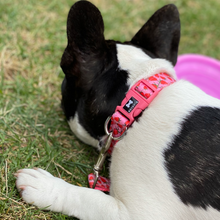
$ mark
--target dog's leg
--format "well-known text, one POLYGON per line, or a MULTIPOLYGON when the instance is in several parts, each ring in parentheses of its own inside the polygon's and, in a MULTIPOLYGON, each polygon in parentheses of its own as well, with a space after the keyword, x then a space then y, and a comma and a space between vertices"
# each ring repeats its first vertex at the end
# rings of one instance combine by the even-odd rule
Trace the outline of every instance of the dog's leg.
POLYGON ((123 203, 116 199, 99 191, 87 188, 75 186, 70 184, 59 178, 53 176, 46 171, 38 168, 33 169, 23 169, 18 171, 15 175, 17 178, 16 185, 21 194, 22 197, 26 202, 51 211, 59 212, 85 220, 104 220, 118 220, 116 219, 124 220, 122 219, 128 220, 130 219, 127 211, 123 203))

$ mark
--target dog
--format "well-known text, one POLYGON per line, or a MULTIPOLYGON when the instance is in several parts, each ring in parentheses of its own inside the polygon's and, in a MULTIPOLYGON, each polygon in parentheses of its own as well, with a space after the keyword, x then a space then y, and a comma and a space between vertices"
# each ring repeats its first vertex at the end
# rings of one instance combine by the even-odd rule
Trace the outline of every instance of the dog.
MULTIPOLYGON (((72 185, 39 168, 19 170, 16 174, 16 185, 24 201, 38 207, 65 214, 86 220, 213 220, 220 220, 220 101, 206 94, 188 81, 179 80, 162 89, 152 101, 147 108, 138 115, 121 140, 115 145, 111 159, 110 172, 111 186, 109 195, 97 190, 72 185)), ((68 44, 64 51, 61 61, 61 67, 65 75, 62 85, 62 106, 70 127, 77 137, 88 144, 101 149, 106 136, 103 126, 107 118, 113 114, 117 106, 119 106, 130 88, 141 79, 147 79, 159 73, 167 73, 171 79, 177 80, 173 66, 176 64, 180 37, 180 23, 178 10, 175 5, 169 4, 155 12, 139 31, 134 36, 131 41, 122 43, 104 39, 104 26, 102 17, 99 11, 92 3, 85 1, 79 1, 72 6, 69 13, 67 23, 67 30, 68 44)), ((129 101, 128 108, 133 103, 129 101)))

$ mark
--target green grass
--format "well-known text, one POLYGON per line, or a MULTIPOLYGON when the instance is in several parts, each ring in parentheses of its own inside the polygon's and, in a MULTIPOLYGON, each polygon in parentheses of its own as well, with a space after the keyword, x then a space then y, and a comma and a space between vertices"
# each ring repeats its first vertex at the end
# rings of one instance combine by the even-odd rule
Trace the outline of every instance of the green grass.
MULTIPOLYGON (((66 45, 66 19, 68 11, 74 1, 66 0, 46 0, 42 1, 28 0, 0 0, 0 219, 74 219, 61 214, 43 211, 24 203, 20 198, 15 186, 15 178, 13 174, 19 169, 26 167, 41 167, 73 184, 87 186, 87 174, 91 171, 98 154, 93 148, 85 145, 74 137, 70 130, 60 107, 60 86, 64 75, 59 67, 60 58, 66 45)), ((95 0, 92 2, 98 5, 104 17, 106 38, 124 41, 130 39, 155 10, 168 3, 174 2, 179 8, 182 26, 182 36, 179 53, 199 53, 220 59, 220 35, 219 14, 220 2, 216 0, 166 0, 135 0, 131 1, 119 0, 107 1, 95 0)))

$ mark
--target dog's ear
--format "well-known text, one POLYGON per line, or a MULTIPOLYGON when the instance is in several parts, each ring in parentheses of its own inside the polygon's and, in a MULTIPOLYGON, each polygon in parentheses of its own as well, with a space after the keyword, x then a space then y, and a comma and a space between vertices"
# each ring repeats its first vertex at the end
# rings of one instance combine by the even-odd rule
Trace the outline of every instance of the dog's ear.
POLYGON ((173 65, 175 65, 177 60, 178 47, 180 38, 180 24, 179 13, 177 8, 174 4, 169 4, 160 9, 154 13, 151 17, 132 39, 131 41, 132 43, 145 49, 157 57, 166 59, 172 62, 173 65))
POLYGON ((61 67, 66 75, 67 76, 73 76, 80 81, 84 81, 86 86, 90 82, 92 82, 94 75, 101 71, 103 63, 102 60, 104 56, 106 45, 105 47, 104 30, 104 25, 102 17, 100 12, 92 3, 85 1, 77 1, 71 8, 68 15, 67 24, 67 35, 68 43, 61 60, 61 67))

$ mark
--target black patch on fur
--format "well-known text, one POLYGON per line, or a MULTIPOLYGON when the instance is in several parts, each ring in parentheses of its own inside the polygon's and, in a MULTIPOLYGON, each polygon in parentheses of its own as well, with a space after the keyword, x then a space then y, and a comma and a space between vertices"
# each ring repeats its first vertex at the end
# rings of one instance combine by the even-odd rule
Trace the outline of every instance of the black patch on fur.
POLYGON ((176 136, 171 146, 165 152, 165 164, 169 174, 171 181, 178 196, 179 196, 183 203, 197 207, 201 207, 205 209, 210 206, 220 211, 220 109, 208 107, 200 107, 199 109, 194 111, 184 120, 180 134, 176 136))
MULTIPOLYGON (((105 41, 109 49, 108 53, 109 61, 104 70, 98 74, 93 78, 93 82, 88 89, 81 89, 81 87, 77 86, 73 76, 66 76, 63 82, 62 87, 62 106, 65 114, 68 120, 75 115, 75 111, 77 111, 80 123, 89 134, 93 137, 97 139, 105 134, 104 131, 104 123, 108 116, 112 115, 117 105, 119 105, 125 96, 128 89, 127 82, 128 76, 128 72, 118 69, 119 64, 117 58, 116 43, 112 41, 105 41), (68 77, 68 80, 65 79, 68 77)), ((95 70, 91 68, 91 74, 95 72, 95 70)))
MULTIPOLYGON (((104 37, 104 23, 100 11, 91 3, 87 1, 77 1, 71 8, 68 15, 67 24, 67 36, 68 42, 63 54, 60 65, 65 74, 65 78, 62 85, 62 107, 68 120, 75 115, 75 111, 78 113, 79 121, 84 128, 91 136, 97 139, 105 134, 103 126, 106 118, 112 114, 117 106, 121 103, 128 89, 127 83, 128 73, 118 68, 119 64, 117 58, 116 41, 108 40, 106 41, 104 37)), ((137 33, 130 41, 125 43, 141 48, 144 52, 154 58, 162 57, 169 60, 174 63, 176 62, 180 32, 179 14, 175 5, 167 5, 154 14, 149 20, 137 33)))
POLYGON ((152 58, 153 57, 163 58, 172 62, 173 65, 175 65, 177 60, 178 47, 180 38, 180 24, 179 13, 177 8, 174 4, 169 4, 156 11, 131 40, 131 43, 145 49, 145 50, 150 52, 152 58))
POLYGON ((117 105, 120 104, 128 89, 127 83, 128 73, 117 68, 119 65, 117 58, 116 43, 115 41, 106 41, 104 38, 104 26, 102 17, 100 12, 94 5, 87 1, 77 1, 71 8, 68 15, 67 24, 67 33, 68 43, 61 60, 61 68, 65 74, 65 78, 62 84, 62 107, 67 118, 67 120, 75 116, 75 111, 78 114, 79 122, 90 135, 97 139, 105 134, 104 131, 104 123, 107 117, 113 113, 117 105))

